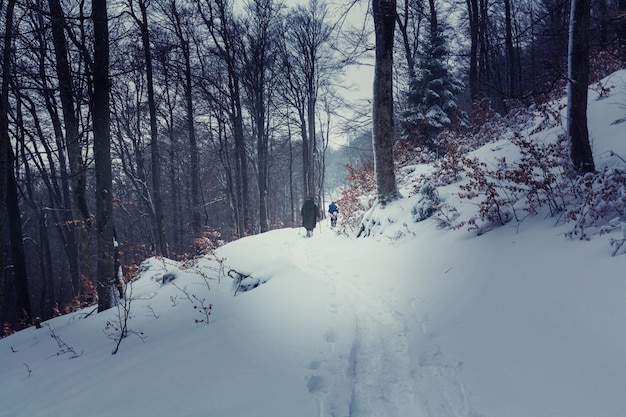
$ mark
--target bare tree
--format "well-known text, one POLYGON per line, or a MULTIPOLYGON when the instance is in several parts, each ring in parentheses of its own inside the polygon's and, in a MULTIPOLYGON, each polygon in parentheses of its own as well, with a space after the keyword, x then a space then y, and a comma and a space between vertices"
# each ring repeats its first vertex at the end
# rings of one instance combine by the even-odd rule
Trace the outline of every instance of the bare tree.
POLYGON ((132 0, 131 5, 132 16, 140 30, 144 55, 147 87, 147 95, 150 123, 150 136, 152 183, 152 191, 153 199, 151 207, 155 221, 156 235, 159 253, 169 256, 169 252, 163 222, 163 201, 161 187, 161 159, 159 147, 156 104, 154 88, 152 55, 148 22, 147 5, 145 0, 137 0, 140 11, 139 16, 134 13, 132 0))
POLYGON ((92 16, 94 36, 93 83, 93 95, 92 102, 95 170, 96 182, 96 204, 97 250, 97 277, 98 311, 103 311, 113 306, 113 286, 115 275, 112 190, 112 176, 110 144, 110 120, 109 39, 107 0, 92 0, 92 16))
POLYGON ((297 110, 302 143, 303 195, 308 196, 316 196, 320 190, 316 180, 315 169, 318 146, 316 138, 316 107, 321 84, 331 77, 336 68, 329 45, 332 28, 327 22, 328 10, 323 2, 316 0, 310 0, 306 6, 297 6, 287 19, 287 26, 285 32, 285 47, 284 56, 285 74, 287 86, 283 93, 290 105, 297 110))
MULTIPOLYGON (((13 265, 12 272, 15 291, 15 301, 14 320, 24 323, 28 326, 32 318, 32 314, 28 284, 28 278, 26 266, 26 257, 24 248, 18 189, 15 173, 12 167, 15 157, 10 143, 8 114, 9 110, 9 91, 12 63, 13 16, 15 4, 13 1, 8 1, 5 19, 5 41, 3 47, 3 58, 2 91, 0 95, 0 130, 0 151, 3 155, 1 160, 3 175, 0 195, 3 199, 0 208, 6 208, 6 217, 9 222, 9 232, 13 265)), ((1 301, 5 301, 6 294, 1 289, 0 293, 1 301)), ((4 288, 4 272, 0 275, 3 279, 0 286, 4 288)), ((0 214, 3 218, 0 222, 4 220, 4 209, 0 214)), ((0 230, 4 229, 3 225, 0 230)))
POLYGON ((180 50, 182 61, 182 76, 185 101, 186 131, 189 145, 190 161, 190 165, 188 173, 191 181, 191 195, 192 229, 193 238, 200 237, 203 232, 203 228, 201 210, 201 203, 199 153, 198 140, 195 126, 192 67, 192 57, 193 39, 189 32, 190 28, 186 21, 187 17, 192 13, 190 9, 185 9, 177 4, 176 0, 169 0, 165 10, 172 26, 173 31, 177 41, 177 46, 180 50))
POLYGON ((269 123, 271 116, 270 106, 273 98, 274 90, 276 66, 276 60, 278 44, 278 35, 280 26, 278 22, 280 5, 271 0, 256 0, 249 3, 247 12, 245 42, 243 50, 244 69, 243 80, 247 93, 248 101, 252 122, 252 131, 256 139, 257 173, 259 200, 259 214, 260 232, 266 232, 270 229, 269 206, 269 150, 270 128, 269 123))
POLYGON ((422 21, 424 17, 424 8, 422 0, 404 0, 402 3, 402 9, 397 14, 397 26, 407 67, 408 78, 413 80, 416 76, 416 57, 418 50, 420 38, 420 32, 422 21))
MULTIPOLYGON (((80 292, 80 281, 81 275, 85 278, 90 279, 92 270, 91 237, 91 215, 86 196, 86 185, 87 177, 82 158, 81 138, 79 131, 79 122, 76 112, 75 100, 73 92, 71 70, 68 57, 67 44, 65 33, 65 20, 62 8, 59 0, 49 0, 50 20, 56 63, 56 68, 58 79, 58 85, 65 130, 65 141, 69 163, 74 210, 69 212, 74 218, 78 233, 78 259, 72 259, 74 255, 69 256, 70 266, 77 264, 77 271, 72 276, 74 290, 76 294, 80 292)), ((50 112, 52 118, 56 112, 50 112)), ((73 246, 74 242, 69 242, 73 246)))
POLYGON ((241 32, 233 16, 232 5, 228 0, 195 0, 199 14, 207 29, 213 42, 214 52, 226 68, 228 111, 232 126, 235 152, 235 214, 238 236, 242 237, 251 231, 251 220, 249 204, 248 164, 248 155, 246 150, 242 106, 241 76, 238 66, 238 56, 241 50, 240 40, 241 32))

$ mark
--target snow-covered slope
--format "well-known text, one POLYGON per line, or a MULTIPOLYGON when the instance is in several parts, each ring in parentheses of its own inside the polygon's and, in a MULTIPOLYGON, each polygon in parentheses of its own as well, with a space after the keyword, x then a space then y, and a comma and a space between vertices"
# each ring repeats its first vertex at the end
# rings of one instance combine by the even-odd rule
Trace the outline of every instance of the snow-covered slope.
MULTIPOLYGON (((607 238, 599 235, 588 241, 564 239, 568 224, 554 227, 555 219, 537 216, 496 228, 481 236, 462 230, 440 230, 433 221, 414 222, 412 212, 418 195, 370 213, 380 225, 379 234, 363 240, 338 236, 324 222, 310 239, 304 238, 302 229, 282 229, 230 243, 216 252, 223 264, 210 257, 185 265, 161 259, 148 260, 141 278, 131 285, 129 330, 116 355, 111 355, 118 332, 114 326, 125 311, 116 309, 86 316, 91 310, 50 320, 40 329, 31 328, 0 340, 0 417, 170 416, 237 417, 616 417, 626 411, 626 302, 626 257, 612 256, 607 238), (232 277, 247 276, 239 287, 232 277)), ((599 165, 619 162, 607 150, 626 153, 619 125, 611 124, 626 114, 620 103, 626 81, 618 83, 605 99, 590 101, 591 129, 599 165)), ((454 184, 439 189, 440 196, 468 217, 476 206, 455 197, 458 190, 454 184)), ((505 143, 478 151, 487 154, 507 148, 505 143)))

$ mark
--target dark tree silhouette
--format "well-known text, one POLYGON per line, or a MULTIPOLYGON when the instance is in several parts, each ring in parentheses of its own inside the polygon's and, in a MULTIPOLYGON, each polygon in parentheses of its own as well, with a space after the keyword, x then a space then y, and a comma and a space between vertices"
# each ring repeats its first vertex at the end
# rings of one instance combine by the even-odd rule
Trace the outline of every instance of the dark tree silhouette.
POLYGON ((373 96, 373 139, 378 200, 383 205, 398 198, 399 194, 397 188, 394 169, 393 150, 394 129, 393 108, 393 54, 394 34, 396 18, 396 0, 373 0, 372 4, 375 28, 375 66, 373 96))

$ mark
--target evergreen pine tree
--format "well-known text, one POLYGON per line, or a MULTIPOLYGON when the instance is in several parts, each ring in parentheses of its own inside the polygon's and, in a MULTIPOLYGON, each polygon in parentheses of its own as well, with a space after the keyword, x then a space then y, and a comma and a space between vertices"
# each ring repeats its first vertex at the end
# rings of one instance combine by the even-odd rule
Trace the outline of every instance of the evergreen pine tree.
POLYGON ((406 99, 407 108, 400 114, 404 135, 411 140, 422 144, 431 150, 444 151, 437 142, 437 136, 445 129, 455 124, 464 125, 466 121, 466 114, 458 108, 457 99, 463 88, 463 82, 455 76, 448 63, 449 51, 443 29, 441 24, 430 25, 428 35, 419 54, 415 76, 410 79, 406 99))

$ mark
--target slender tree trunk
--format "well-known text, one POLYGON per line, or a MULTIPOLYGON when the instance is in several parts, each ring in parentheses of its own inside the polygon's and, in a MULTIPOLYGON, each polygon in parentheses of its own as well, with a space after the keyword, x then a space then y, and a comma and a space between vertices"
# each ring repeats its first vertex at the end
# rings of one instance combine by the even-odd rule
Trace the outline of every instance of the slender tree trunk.
POLYGON ((289 122, 289 116, 287 119, 288 136, 289 144, 289 183, 290 205, 290 224, 293 228, 296 222, 295 195, 294 191, 293 174, 294 173, 293 166, 293 143, 291 137, 291 126, 289 122))
POLYGON ((232 11, 228 10, 229 2, 219 1, 207 1, 203 3, 197 1, 198 11, 209 31, 227 69, 228 83, 228 95, 230 116, 232 125, 235 151, 235 184, 236 194, 235 211, 237 230, 237 235, 241 237, 247 235, 252 229, 252 222, 249 201, 249 188, 247 154, 245 143, 242 109, 242 99, 239 73, 236 61, 238 52, 235 40, 242 34, 235 32, 232 11))
POLYGON ((487 30, 488 28, 488 8, 489 10, 488 0, 476 0, 479 2, 478 7, 478 59, 478 82, 479 94, 484 94, 488 96, 490 92, 488 91, 491 85, 490 61, 489 57, 488 36, 487 30))
POLYGON ((75 110, 70 68, 68 59, 67 44, 64 29, 65 20, 59 0, 48 0, 51 14, 51 25, 59 86, 59 94, 62 107, 65 130, 65 140, 69 162, 72 186, 72 191, 74 210, 72 211, 78 233, 78 259, 69 263, 77 262, 78 266, 77 274, 73 278, 74 291, 77 295, 80 291, 80 276, 90 279, 92 272, 91 233, 91 216, 86 197, 86 173, 84 167, 80 142, 79 123, 75 110))
POLYGON ((167 133, 170 144, 168 149, 169 163, 169 176, 171 200, 172 218, 172 223, 170 227, 174 252, 182 251, 182 231, 181 216, 178 179, 177 171, 179 163, 178 161, 177 140, 174 129, 175 123, 174 110, 175 106, 171 90, 169 68, 164 56, 163 69, 165 98, 167 111, 167 133))
POLYGON ((430 20, 429 19, 430 26, 430 30, 431 36, 438 34, 439 30, 438 21, 437 11, 435 3, 435 0, 429 0, 429 4, 430 20))
MULTIPOLYGON (((626 18, 622 17, 621 21, 619 25, 619 33, 618 35, 619 39, 619 43, 622 48, 622 59, 626 59, 626 18)), ((619 9, 623 16, 626 16, 626 0, 619 0, 619 9)))
POLYGON ((94 28, 94 54, 92 110, 93 116, 94 154, 96 170, 96 220, 98 249, 97 250, 97 277, 98 311, 103 311, 113 306, 113 284, 115 279, 113 217, 112 192, 112 178, 110 144, 110 111, 109 107, 110 97, 109 62, 109 42, 107 0, 92 0, 92 17, 94 28))
POLYGON ((589 74, 589 35, 590 13, 590 0, 572 0, 571 4, 568 65, 568 103, 567 132, 570 143, 570 154, 575 169, 580 173, 593 172, 595 168, 591 147, 589 141, 587 118, 587 110, 589 74))
MULTIPOLYGON (((13 169, 9 168, 7 171, 7 188, 6 203, 10 237, 13 268, 14 283, 16 291, 16 317, 23 322, 26 327, 30 325, 32 318, 32 314, 28 282, 28 277, 26 263, 26 258, 23 241, 22 223, 19 204, 19 198, 17 181, 13 169)), ((9 163, 14 160, 14 155, 10 145, 3 151, 8 153, 8 159, 9 163)))
POLYGON ((480 19, 479 14, 478 0, 467 0, 468 12, 470 28, 470 56, 469 79, 470 93, 473 101, 479 99, 479 59, 478 55, 479 47, 479 23, 480 19))
POLYGON ((234 68, 228 70, 233 72, 229 77, 230 102, 235 146, 235 183, 237 194, 237 210, 239 217, 238 222, 238 236, 242 237, 248 234, 251 230, 251 222, 248 204, 249 191, 247 161, 247 153, 245 147, 245 143, 240 88, 238 79, 234 72, 234 68))
POLYGON ((5 281, 5 261, 4 257, 5 249, 4 237, 6 232, 5 229, 5 214, 7 191, 7 174, 9 170, 8 157, 8 149, 10 149, 8 113, 9 109, 9 90, 11 71, 11 48, 13 33, 13 15, 15 4, 15 0, 7 0, 5 14, 5 33, 3 45, 2 66, 2 75, 0 95, 0 319, 5 320, 6 306, 5 281))
POLYGON ((304 109, 299 110, 300 123, 300 127, 302 142, 302 159, 303 191, 304 200, 308 197, 312 197, 313 190, 311 186, 311 181, 309 177, 310 173, 309 165, 312 164, 312 159, 310 153, 310 149, 307 126, 307 122, 305 116, 304 109))
POLYGON ((192 209, 192 225, 194 238, 202 236, 203 231, 201 218, 199 172, 199 150, 195 130, 193 103, 193 95, 191 71, 191 60, 188 41, 182 39, 185 64, 185 89, 186 109, 188 136, 190 152, 191 201, 192 209))
POLYGON ((184 63, 184 84, 185 106, 187 121, 187 131, 190 155, 190 163, 189 172, 191 183, 191 203, 192 225, 192 237, 196 238, 201 236, 203 232, 200 203, 201 199, 200 193, 199 168, 199 152, 195 130, 193 96, 193 84, 191 66, 191 59, 190 42, 187 36, 185 36, 180 14, 173 2, 170 7, 173 16, 176 34, 183 57, 184 63))
POLYGON ((161 171, 161 164, 158 137, 157 116, 154 90, 152 57, 148 25, 148 21, 146 4, 144 0, 139 0, 139 5, 141 13, 141 19, 137 21, 140 27, 146 68, 147 90, 150 122, 151 142, 151 154, 153 209, 155 220, 156 234, 160 254, 169 256, 169 252, 164 228, 164 224, 161 171))
MULTIPOLYGON (((419 37, 415 36, 415 39, 412 43, 409 33, 408 28, 413 12, 411 9, 411 4, 408 0, 404 0, 404 8, 403 19, 398 16, 396 22, 401 36, 405 59, 406 60, 409 79, 410 80, 416 79, 415 66, 415 51, 417 50, 419 37)), ((418 28, 420 26, 418 22, 418 28)))
POLYGON ((264 131, 258 132, 257 145, 258 169, 259 204, 259 209, 260 231, 263 232, 269 231, 270 227, 269 220, 269 203, 268 199, 269 177, 269 159, 267 134, 265 131, 264 123, 260 123, 258 127, 264 131))
POLYGON ((517 97, 518 95, 516 80, 517 82, 515 51, 513 41, 513 29, 511 5, 511 0, 505 0, 505 38, 508 72, 508 92, 510 97, 517 97))
POLYGON ((47 216, 44 208, 39 214, 39 228, 40 250, 40 266, 42 273, 42 290, 40 303, 40 307, 43 320, 46 320, 54 316, 53 311, 54 283, 54 275, 52 263, 52 254, 48 230, 47 216))
MULTIPOLYGON (((315 130, 316 126, 315 116, 317 92, 317 89, 312 79, 311 82, 307 87, 307 94, 308 98, 307 103, 307 115, 308 137, 308 156, 307 177, 308 181, 307 188, 308 192, 307 196, 311 197, 315 197, 317 193, 317 190, 315 182, 315 161, 317 156, 316 153, 316 134, 315 130)), ((314 80, 315 70, 311 75, 314 80)))
POLYGON ((399 197, 395 178, 393 154, 394 125, 393 114, 393 54, 394 32, 396 13, 396 5, 395 0, 372 0, 372 6, 374 19, 376 44, 375 49, 375 65, 373 95, 373 141, 378 201, 383 205, 399 197))

